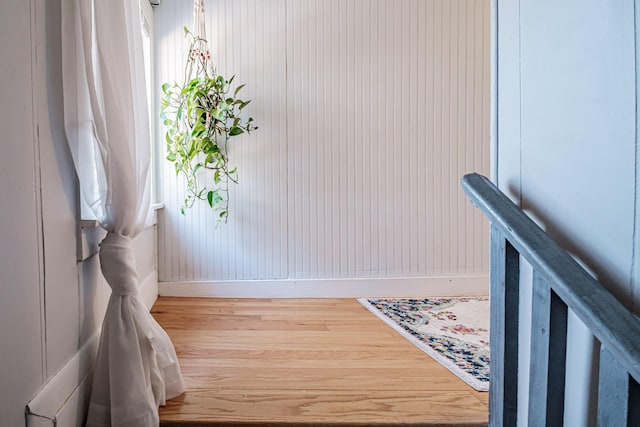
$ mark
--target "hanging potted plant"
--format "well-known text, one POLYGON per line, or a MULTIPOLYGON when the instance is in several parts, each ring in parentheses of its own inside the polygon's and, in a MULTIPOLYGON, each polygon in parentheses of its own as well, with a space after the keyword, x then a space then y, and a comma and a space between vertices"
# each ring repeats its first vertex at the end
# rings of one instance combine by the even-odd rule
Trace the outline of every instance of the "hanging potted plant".
POLYGON ((238 94, 245 85, 233 86, 234 76, 228 79, 217 73, 211 62, 211 57, 205 39, 192 33, 184 26, 185 36, 190 37, 191 41, 185 67, 185 79, 183 85, 166 83, 162 85, 161 118, 167 130, 165 136, 167 153, 166 159, 175 165, 176 175, 183 175, 186 183, 185 198, 180 210, 182 214, 198 200, 207 201, 217 214, 218 220, 226 222, 228 217, 229 199, 229 181, 237 183, 237 170, 229 166, 228 145, 230 138, 256 130, 251 117, 244 119, 240 113, 251 101, 239 99, 238 94))

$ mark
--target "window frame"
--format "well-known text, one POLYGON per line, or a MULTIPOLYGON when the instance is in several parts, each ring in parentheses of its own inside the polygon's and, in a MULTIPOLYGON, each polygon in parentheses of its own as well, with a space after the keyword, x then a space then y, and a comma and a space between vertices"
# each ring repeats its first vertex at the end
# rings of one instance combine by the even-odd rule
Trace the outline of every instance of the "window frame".
POLYGON ((160 155, 156 141, 157 129, 158 124, 156 110, 155 69, 154 24, 154 13, 151 0, 139 0, 139 4, 143 44, 143 51, 145 67, 145 80, 147 95, 149 113, 151 166, 151 184, 152 188, 151 195, 151 201, 152 205, 157 206, 160 200, 159 160, 160 155))

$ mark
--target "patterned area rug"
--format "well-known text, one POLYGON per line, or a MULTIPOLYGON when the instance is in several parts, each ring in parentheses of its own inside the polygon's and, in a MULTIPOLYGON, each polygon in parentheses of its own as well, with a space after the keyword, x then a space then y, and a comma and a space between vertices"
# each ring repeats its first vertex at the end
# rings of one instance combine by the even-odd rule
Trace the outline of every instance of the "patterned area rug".
POLYGON ((358 299, 361 304, 422 350, 478 391, 488 391, 489 387, 489 300, 485 297, 467 298, 394 299, 358 299))

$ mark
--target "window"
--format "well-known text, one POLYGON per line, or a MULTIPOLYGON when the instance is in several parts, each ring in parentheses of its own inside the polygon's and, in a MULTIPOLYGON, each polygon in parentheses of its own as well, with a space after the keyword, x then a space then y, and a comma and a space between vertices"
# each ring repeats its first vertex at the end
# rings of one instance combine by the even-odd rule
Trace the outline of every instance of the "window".
POLYGON ((156 125, 155 102, 155 84, 153 68, 153 62, 154 58, 153 51, 153 10, 149 0, 139 0, 143 47, 146 89, 149 112, 151 159, 151 166, 152 204, 157 202, 159 198, 158 180, 157 176, 158 172, 158 151, 155 143, 156 125))
MULTIPOLYGON (((99 148, 94 144, 86 144, 70 143, 74 159, 83 191, 80 192, 80 216, 82 227, 93 227, 97 226, 96 212, 100 218, 106 214, 101 206, 105 196, 101 193, 104 189, 102 166, 96 164, 99 148), (95 212, 89 205, 94 204, 95 212)), ((153 10, 148 0, 139 0, 139 12, 141 25, 142 47, 149 120, 149 141, 136 141, 136 143, 149 144, 151 156, 150 172, 151 176, 151 202, 155 203, 157 199, 156 159, 157 153, 154 142, 155 134, 154 82, 153 63, 153 10)), ((84 74, 81 70, 85 69, 87 65, 99 69, 103 64, 99 64, 95 53, 98 49, 92 49, 93 55, 90 64, 84 64, 85 58, 77 55, 78 45, 74 40, 80 30, 76 29, 63 34, 65 46, 69 47, 69 52, 75 52, 73 58, 75 66, 69 66, 69 74, 77 77, 77 82, 82 82, 84 74)), ((92 128, 87 124, 90 120, 84 111, 89 107, 90 97, 88 88, 80 89, 83 84, 78 83, 76 90, 82 93, 78 96, 77 105, 73 105, 71 110, 79 109, 77 129, 73 134, 74 140, 82 137, 91 138, 92 128)), ((94 15, 92 25, 88 27, 91 32, 91 44, 95 46, 98 42, 96 32, 94 15)), ((96 84, 100 84, 100 72, 94 71, 96 84)))

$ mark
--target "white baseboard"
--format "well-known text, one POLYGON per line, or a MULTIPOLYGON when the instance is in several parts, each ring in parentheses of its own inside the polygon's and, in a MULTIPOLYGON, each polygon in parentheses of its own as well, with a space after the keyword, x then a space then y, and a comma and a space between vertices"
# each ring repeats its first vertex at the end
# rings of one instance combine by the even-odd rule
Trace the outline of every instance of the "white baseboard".
POLYGON ((407 278, 336 279, 272 280, 173 282, 159 282, 159 296, 195 297, 244 298, 351 298, 374 297, 422 297, 445 296, 468 296, 489 295, 489 276, 449 276, 447 277, 407 278))
POLYGON ((81 425, 86 415, 87 402, 90 393, 91 375, 96 355, 100 334, 98 330, 84 345, 40 391, 27 405, 27 421, 29 426, 81 425), (60 423, 63 419, 65 423, 60 423))

